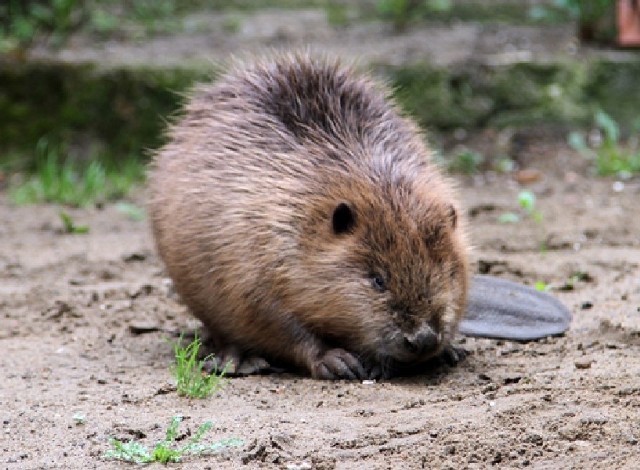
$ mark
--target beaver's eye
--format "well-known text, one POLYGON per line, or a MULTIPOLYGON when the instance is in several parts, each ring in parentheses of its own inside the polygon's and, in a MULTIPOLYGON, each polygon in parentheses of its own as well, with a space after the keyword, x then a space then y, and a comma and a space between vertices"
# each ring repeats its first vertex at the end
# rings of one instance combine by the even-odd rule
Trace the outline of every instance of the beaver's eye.
POLYGON ((371 276, 371 280, 373 288, 380 292, 384 292, 386 289, 386 285, 384 279, 381 275, 375 274, 371 276))

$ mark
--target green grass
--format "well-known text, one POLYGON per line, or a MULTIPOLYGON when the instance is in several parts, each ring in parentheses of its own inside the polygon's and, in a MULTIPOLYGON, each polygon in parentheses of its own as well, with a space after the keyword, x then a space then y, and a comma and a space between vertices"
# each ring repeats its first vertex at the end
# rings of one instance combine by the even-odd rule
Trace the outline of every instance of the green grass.
POLYGON ((596 136, 596 142, 589 146, 583 134, 576 132, 571 133, 568 139, 571 146, 594 163, 594 167, 597 174, 603 176, 616 176, 622 178, 628 178, 635 174, 640 173, 640 149, 638 145, 637 136, 625 143, 621 142, 619 125, 607 114, 599 110, 594 117, 596 136))
POLYGON ((97 159, 83 165, 67 157, 61 146, 49 144, 45 139, 40 139, 36 149, 36 157, 33 172, 24 176, 21 182, 12 184, 9 191, 11 199, 18 205, 45 202, 56 203, 74 206, 83 206, 123 197, 137 184, 144 180, 144 168, 141 163, 133 159, 126 160, 118 165, 114 164, 106 165, 97 159))
POLYGON ((85 225, 80 225, 76 224, 72 217, 68 213, 61 211, 59 215, 63 224, 64 230, 66 233, 73 234, 85 234, 89 232, 89 226, 85 225))
POLYGON ((112 438, 110 442, 113 448, 105 452, 104 458, 111 460, 116 460, 140 464, 157 462, 163 464, 180 462, 185 457, 189 456, 214 454, 225 448, 242 445, 242 441, 235 438, 226 439, 207 444, 200 443, 205 435, 212 427, 212 423, 208 421, 201 425, 186 445, 176 446, 179 426, 183 418, 175 415, 171 420, 163 440, 158 442, 150 449, 138 441, 133 440, 125 442, 112 438))
POLYGON ((174 373, 176 380, 177 393, 182 396, 186 396, 192 398, 204 398, 208 397, 222 388, 226 382, 224 378, 227 368, 226 364, 221 372, 215 371, 208 375, 204 370, 204 363, 214 356, 210 355, 199 361, 198 356, 202 342, 197 336, 194 340, 185 347, 181 346, 182 338, 174 344, 175 363, 174 368, 174 373))

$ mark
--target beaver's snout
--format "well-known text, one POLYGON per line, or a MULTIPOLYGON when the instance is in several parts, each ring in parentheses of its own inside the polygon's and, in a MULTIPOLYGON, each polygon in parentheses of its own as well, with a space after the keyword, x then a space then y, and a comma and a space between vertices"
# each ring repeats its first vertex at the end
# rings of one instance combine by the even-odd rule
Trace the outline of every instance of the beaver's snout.
POLYGON ((403 338, 403 346, 409 354, 419 357, 433 352, 438 348, 439 342, 439 335, 435 333, 430 326, 426 326, 411 334, 405 334, 403 338))

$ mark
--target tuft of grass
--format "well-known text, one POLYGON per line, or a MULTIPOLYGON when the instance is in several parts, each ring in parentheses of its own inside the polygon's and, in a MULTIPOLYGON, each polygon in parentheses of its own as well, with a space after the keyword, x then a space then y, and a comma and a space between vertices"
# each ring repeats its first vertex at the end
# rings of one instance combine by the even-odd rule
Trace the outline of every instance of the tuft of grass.
POLYGON ((640 151, 637 140, 631 140, 624 145, 620 141, 620 130, 618 124, 607 114, 599 110, 594 116, 595 128, 592 138, 593 144, 589 145, 584 135, 578 132, 573 132, 568 135, 568 144, 585 157, 593 162, 597 174, 603 176, 615 176, 626 179, 630 177, 635 173, 640 173, 640 151))
POLYGON ((85 234, 89 232, 89 225, 77 225, 69 214, 63 211, 60 211, 59 215, 63 224, 64 232, 71 234, 85 234))
POLYGON ((132 187, 144 179, 144 168, 142 164, 132 159, 123 163, 120 167, 108 167, 97 160, 93 160, 87 165, 81 165, 64 156, 64 148, 58 145, 52 145, 45 139, 40 139, 36 147, 36 158, 34 172, 21 182, 10 187, 10 195, 13 201, 19 205, 42 202, 57 203, 74 206, 86 206, 94 203, 125 196, 132 187))
POLYGON ((225 385, 226 381, 224 378, 228 364, 219 372, 215 369, 211 374, 207 374, 204 370, 204 364, 214 356, 209 355, 199 361, 198 354, 202 343, 200 339, 196 336, 194 340, 185 347, 181 346, 182 340, 182 336, 174 345, 174 352, 175 358, 174 373, 176 380, 177 393, 182 396, 186 396, 192 398, 206 398, 219 390, 225 385))
POLYGON ((163 464, 180 462, 185 456, 213 454, 218 452, 225 448, 242 445, 242 441, 236 438, 223 439, 212 443, 206 444, 201 443, 204 436, 213 427, 212 423, 208 421, 201 425, 186 445, 176 446, 179 425, 182 420, 182 416, 174 416, 171 420, 163 440, 156 443, 152 450, 138 441, 133 440, 126 442, 111 438, 110 442, 113 448, 105 452, 104 458, 140 464, 157 462, 163 464))

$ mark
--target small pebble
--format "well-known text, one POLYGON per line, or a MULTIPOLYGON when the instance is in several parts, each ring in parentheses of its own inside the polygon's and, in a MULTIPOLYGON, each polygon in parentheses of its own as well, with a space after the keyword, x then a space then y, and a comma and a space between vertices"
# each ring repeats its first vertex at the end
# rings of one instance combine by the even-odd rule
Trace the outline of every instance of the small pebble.
POLYGON ((574 362, 576 369, 590 369, 591 367, 592 361, 590 360, 584 359, 586 360, 578 360, 574 362))
POLYGON ((307 470, 312 468, 312 467, 311 463, 307 462, 303 462, 299 463, 290 463, 286 465, 286 469, 289 470, 307 470))
POLYGON ((534 183, 542 179, 543 175, 542 172, 536 169, 524 169, 519 171, 514 175, 514 179, 521 185, 526 185, 534 183))

